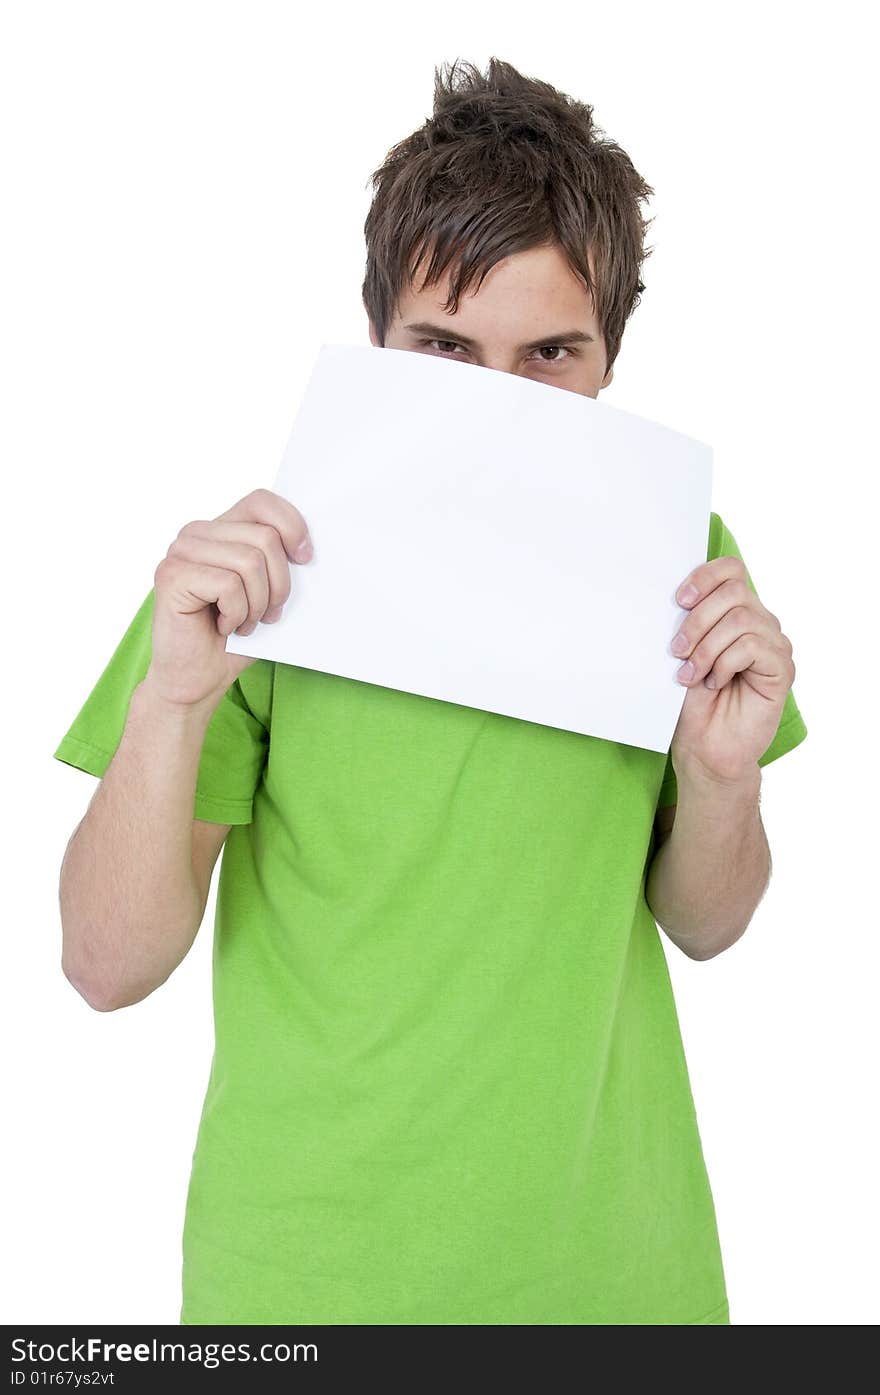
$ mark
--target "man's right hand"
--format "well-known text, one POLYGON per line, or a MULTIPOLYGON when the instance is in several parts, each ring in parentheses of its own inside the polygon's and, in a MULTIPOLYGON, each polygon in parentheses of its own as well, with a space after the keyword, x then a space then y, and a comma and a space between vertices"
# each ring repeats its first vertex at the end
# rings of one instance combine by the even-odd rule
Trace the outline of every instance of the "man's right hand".
POLYGON ((214 520, 194 521, 184 525, 156 569, 151 665, 143 682, 163 700, 176 707, 215 705, 242 671, 256 658, 225 652, 226 637, 234 631, 243 636, 252 633, 259 621, 270 623, 278 619, 291 591, 289 561, 306 562, 312 557, 311 541, 304 516, 282 496, 265 489, 256 489, 214 520))

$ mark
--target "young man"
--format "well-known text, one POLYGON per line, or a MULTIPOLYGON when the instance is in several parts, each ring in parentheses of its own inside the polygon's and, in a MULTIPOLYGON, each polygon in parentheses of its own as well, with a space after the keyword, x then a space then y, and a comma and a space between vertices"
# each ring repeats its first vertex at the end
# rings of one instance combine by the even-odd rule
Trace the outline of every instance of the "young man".
MULTIPOLYGON (((225 654, 226 635, 275 619, 291 588, 290 560, 308 563, 307 522, 290 502, 260 489, 217 519, 187 524, 155 571, 154 585, 54 756, 103 778, 66 852, 61 882, 65 972, 97 1009, 138 1002, 168 977, 196 937, 221 844, 213 968, 216 1046, 192 1164, 184 1229, 182 1323, 485 1324, 729 1324, 730 1318, 715 1216, 659 926, 692 959, 712 958, 742 935, 766 887, 771 864, 759 813, 760 771, 807 735, 793 696, 791 644, 759 599, 730 532, 712 513, 706 560, 684 578, 681 656, 694 666, 670 753, 666 755, 312 670, 225 654)), ((639 201, 651 193, 621 149, 599 138, 588 108, 492 59, 485 78, 468 64, 437 77, 433 118, 390 153, 375 179, 364 296, 374 346, 455 357, 594 397, 609 383, 645 255, 639 201)))

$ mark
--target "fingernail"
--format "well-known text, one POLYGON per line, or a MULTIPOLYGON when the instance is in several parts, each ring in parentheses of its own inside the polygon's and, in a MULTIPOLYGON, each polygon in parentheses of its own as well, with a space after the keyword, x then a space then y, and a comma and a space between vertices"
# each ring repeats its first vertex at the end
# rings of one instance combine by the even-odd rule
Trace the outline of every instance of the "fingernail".
POLYGON ((279 605, 267 609, 262 618, 264 623, 273 623, 280 619, 282 613, 283 607, 279 605))
POLYGON ((298 561, 308 561, 313 554, 312 540, 308 534, 298 545, 293 554, 294 559, 298 561))
POLYGON ((678 681, 685 682, 694 676, 695 669, 693 664, 689 659, 679 670, 677 675, 678 681))

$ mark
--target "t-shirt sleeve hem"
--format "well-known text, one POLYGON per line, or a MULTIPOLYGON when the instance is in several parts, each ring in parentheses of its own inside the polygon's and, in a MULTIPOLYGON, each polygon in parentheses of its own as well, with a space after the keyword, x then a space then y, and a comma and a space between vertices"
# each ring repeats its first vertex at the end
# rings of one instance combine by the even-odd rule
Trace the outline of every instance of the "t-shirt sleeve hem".
MULTIPOLYGON (((253 815, 253 800, 208 794, 197 790, 194 801, 194 818, 204 821, 231 825, 251 823, 253 815)), ((73 736, 66 735, 53 753, 53 757, 99 778, 103 777, 112 759, 111 753, 73 736)))
POLYGON ((197 793, 195 794, 194 817, 204 821, 234 825, 251 823, 253 815, 253 800, 223 798, 197 793))
POLYGON ((53 753, 53 758, 75 767, 100 778, 104 775, 112 758, 112 754, 70 735, 66 735, 53 753))

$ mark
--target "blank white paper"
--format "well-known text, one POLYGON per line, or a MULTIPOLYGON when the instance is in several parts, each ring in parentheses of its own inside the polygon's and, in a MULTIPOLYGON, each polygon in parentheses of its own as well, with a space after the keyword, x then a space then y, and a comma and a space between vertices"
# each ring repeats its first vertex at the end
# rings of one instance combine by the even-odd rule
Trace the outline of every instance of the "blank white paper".
POLYGON ((325 343, 308 380, 273 489, 296 505, 308 523, 315 555, 307 564, 290 563, 292 591, 280 621, 227 639, 226 651, 292 664, 659 752, 668 751, 687 691, 675 678, 681 663, 668 648, 685 614, 674 592, 689 571, 706 560, 711 501, 712 450, 693 438, 580 394, 499 371, 410 351, 325 343))

